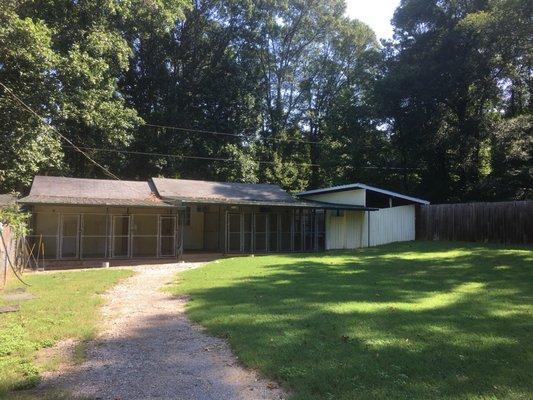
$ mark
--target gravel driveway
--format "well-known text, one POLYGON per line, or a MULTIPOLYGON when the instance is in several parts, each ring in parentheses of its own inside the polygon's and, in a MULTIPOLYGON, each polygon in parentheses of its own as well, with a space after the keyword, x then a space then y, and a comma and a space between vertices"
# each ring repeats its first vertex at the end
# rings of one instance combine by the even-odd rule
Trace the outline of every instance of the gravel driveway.
POLYGON ((76 396, 98 399, 126 400, 145 399, 219 400, 228 399, 257 400, 286 398, 284 394, 274 383, 260 378, 257 374, 242 367, 223 340, 206 335, 199 327, 191 323, 184 313, 185 301, 158 290, 166 283, 170 281, 176 272, 200 266, 202 263, 177 263, 164 265, 131 267, 138 273, 121 283, 105 294, 102 329, 96 340, 89 344, 86 361, 78 365, 63 367, 56 371, 44 373, 41 388, 65 389, 76 396))

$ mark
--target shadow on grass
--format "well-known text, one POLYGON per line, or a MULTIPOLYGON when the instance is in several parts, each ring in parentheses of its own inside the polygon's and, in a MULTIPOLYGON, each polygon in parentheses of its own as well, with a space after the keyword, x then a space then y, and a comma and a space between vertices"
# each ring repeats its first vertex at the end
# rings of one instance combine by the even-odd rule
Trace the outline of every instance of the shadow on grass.
POLYGON ((322 255, 289 255, 227 260, 182 275, 183 281, 175 289, 177 293, 187 293, 192 297, 188 307, 189 315, 216 335, 227 338, 238 355, 247 365, 255 367, 294 390, 296 399, 337 399, 376 398, 380 399, 485 398, 526 399, 533 395, 532 324, 532 274, 533 254, 531 249, 507 249, 503 247, 446 243, 407 243, 349 252, 335 252, 322 255))

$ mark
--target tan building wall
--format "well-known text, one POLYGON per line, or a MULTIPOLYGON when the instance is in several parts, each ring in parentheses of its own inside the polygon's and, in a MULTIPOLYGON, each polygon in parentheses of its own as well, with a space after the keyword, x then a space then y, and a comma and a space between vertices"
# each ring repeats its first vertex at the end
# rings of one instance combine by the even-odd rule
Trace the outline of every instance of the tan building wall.
POLYGON ((204 212, 198 212, 197 206, 190 206, 190 224, 184 226, 184 250, 198 250, 203 249, 204 245, 204 212))

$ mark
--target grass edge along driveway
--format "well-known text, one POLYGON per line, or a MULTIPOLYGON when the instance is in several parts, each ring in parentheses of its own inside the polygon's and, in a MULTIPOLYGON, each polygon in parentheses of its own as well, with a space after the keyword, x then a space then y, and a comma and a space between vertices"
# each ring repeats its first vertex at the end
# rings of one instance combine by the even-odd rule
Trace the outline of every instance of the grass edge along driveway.
POLYGON ((191 296, 187 309, 188 315, 215 335, 226 338, 241 361, 279 382, 294 393, 293 399, 524 399, 533 397, 532 327, 533 253, 532 248, 509 248, 504 246, 445 242, 408 242, 352 251, 311 254, 274 255, 225 259, 180 274, 171 289, 174 294, 191 296))
MULTIPOLYGON (((0 314, 0 382, 0 398, 9 397, 12 390, 30 388, 38 383, 41 369, 48 369, 54 365, 36 365, 36 355, 40 349, 50 347, 62 339, 73 338, 84 341, 90 339, 94 336, 99 315, 98 309, 103 300, 100 295, 120 280, 132 275, 134 271, 119 269, 107 269, 103 270, 88 270, 24 275, 24 280, 31 285, 25 289, 37 298, 20 302, 20 311, 15 313, 0 314)), ((4 292, 8 292, 23 286, 14 282, 4 292)), ((0 300, 1 304, 17 303, 0 300)))

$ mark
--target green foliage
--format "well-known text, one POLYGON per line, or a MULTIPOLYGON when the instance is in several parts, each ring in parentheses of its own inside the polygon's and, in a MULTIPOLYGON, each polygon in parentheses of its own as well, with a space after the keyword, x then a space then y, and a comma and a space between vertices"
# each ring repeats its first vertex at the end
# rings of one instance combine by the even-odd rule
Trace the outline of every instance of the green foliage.
POLYGON ((28 222, 30 217, 29 213, 21 211, 20 206, 15 204, 0 209, 0 222, 9 225, 10 228, 15 237, 21 237, 26 235, 29 233, 28 222))
MULTIPOLYGON (((23 17, 16 13, 10 2, 1 5, 0 11, 0 82, 8 86, 20 97, 45 117, 50 117, 57 92, 55 77, 49 73, 58 59, 51 48, 52 44, 52 31, 41 21, 23 17)), ((43 170, 56 170, 62 166, 62 157, 59 140, 24 110, 0 88, 0 192, 27 187, 35 174, 43 170)))
POLYGON ((487 162, 487 143, 494 141, 494 122, 531 113, 531 87, 530 83, 531 60, 531 8, 524 2, 512 0, 494 1, 435 1, 403 0, 394 17, 395 40, 387 44, 385 69, 382 77, 375 87, 382 117, 392 119, 391 142, 403 167, 412 169, 414 173, 405 173, 403 178, 431 199, 442 201, 458 201, 472 199, 512 199, 522 191, 519 186, 509 190, 503 185, 488 192, 489 182, 503 181, 505 176, 493 176, 502 169, 487 162))
POLYGON ((511 248, 507 246, 438 242, 409 242, 344 252, 230 258, 179 274, 175 285, 169 289, 172 293, 191 295, 186 309, 191 318, 206 327, 211 333, 226 338, 242 363, 278 381, 292 392, 291 399, 479 399, 525 399, 531 397, 533 379, 530 356, 533 343, 528 327, 531 323, 532 270, 533 252, 530 248, 511 248))
POLYGON ((512 199, 524 200, 533 198, 533 115, 521 115, 513 118, 509 118, 493 123, 491 127, 491 162, 492 170, 485 180, 486 191, 492 198, 500 196, 512 199))
MULTIPOLYGON (((0 10, 0 79, 65 135, 81 146, 104 150, 87 150, 93 158, 123 178, 143 179, 158 175, 205 179, 277 183, 290 190, 359 181, 417 194, 432 201, 505 200, 531 198, 530 157, 505 155, 498 136, 510 124, 521 129, 503 140, 512 148, 522 147, 528 124, 512 123, 531 117, 531 8, 528 1, 512 0, 477 1, 403 0, 394 15, 395 38, 380 45, 371 29, 362 22, 344 17, 344 0, 195 1, 175 0, 81 1, 77 2, 8 0, 0 10), (142 122, 203 130, 199 132, 145 126, 142 122), (506 173, 505 158, 511 161, 513 174, 506 173), (237 135, 211 134, 204 131, 232 133, 237 135), (112 150, 131 150, 138 154, 117 152, 112 150)), ((56 135, 19 107, 10 96, 0 92, 0 191, 25 190, 36 172, 96 177, 104 174, 73 149, 62 146, 56 135)))
MULTIPOLYGON (((134 1, 118 3, 106 0, 74 2, 53 1, 39 2, 13 0, 1 5, 0 14, 0 81, 10 88, 32 108, 74 142, 81 146, 111 148, 117 147, 122 149, 132 141, 135 129, 141 121, 136 110, 127 104, 118 84, 121 77, 128 69, 134 46, 125 35, 124 24, 142 24, 147 19, 167 26, 182 15, 183 1, 168 1, 148 2, 134 1)), ((26 189, 34 174, 46 172, 72 174, 78 176, 101 176, 102 172, 70 148, 63 148, 56 134, 27 112, 6 93, 0 93, 0 190, 26 189)), ((123 159, 95 153, 94 157, 102 164, 115 170, 122 168, 123 159)))
MULTIPOLYGON (((130 276, 132 271, 116 269, 118 270, 100 270, 49 274, 43 275, 34 274, 26 275, 24 279, 32 285, 26 290, 37 297, 20 303, 20 311, 16 313, 2 314, 0 321, 0 385, 0 398, 5 395, 12 399, 10 391, 14 389, 25 389, 36 385, 39 381, 39 374, 45 366, 36 362, 36 355, 39 349, 53 346, 57 341, 69 338, 84 340, 90 339, 94 335, 98 318, 97 308, 101 303, 101 298, 98 294, 103 292, 123 278, 130 276)), ((7 287, 4 292, 8 292, 18 287, 13 285, 7 287)), ((0 306, 10 303, 0 299, 0 306)))

